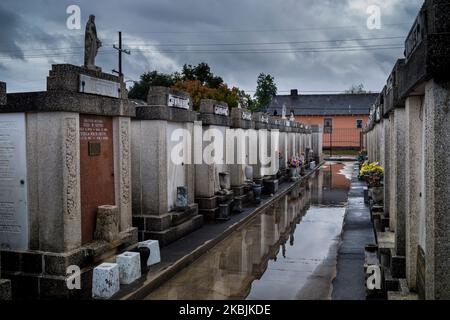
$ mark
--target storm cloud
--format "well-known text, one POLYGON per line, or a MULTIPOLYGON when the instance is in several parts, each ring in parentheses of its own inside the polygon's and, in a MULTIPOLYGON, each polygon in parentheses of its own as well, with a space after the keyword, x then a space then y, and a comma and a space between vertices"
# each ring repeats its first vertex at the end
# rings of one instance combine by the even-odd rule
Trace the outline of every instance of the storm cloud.
POLYGON ((97 31, 104 45, 100 50, 97 63, 106 73, 117 68, 117 54, 111 46, 117 42, 117 31, 122 31, 126 48, 131 50, 132 54, 125 57, 124 72, 129 83, 139 79, 139 75, 147 71, 173 72, 179 70, 183 64, 209 63, 213 72, 223 77, 230 86, 237 86, 250 92, 255 89, 257 75, 261 72, 273 74, 280 92, 296 87, 300 92, 321 91, 342 91, 354 84, 363 83, 367 89, 374 91, 381 90, 396 60, 402 57, 404 40, 424 0, 323 0, 317 1, 307 0, 120 0, 75 1, 44 0, 2 0, 0 7, 0 80, 8 82, 8 92, 45 90, 45 80, 52 63, 67 63, 82 65, 83 56, 84 26, 90 13, 96 15, 97 31), (66 26, 67 15, 66 8, 73 4, 79 5, 82 15, 82 30, 69 30, 66 26), (381 29, 368 30, 366 23, 368 17, 367 8, 371 5, 378 5, 381 10, 381 29))

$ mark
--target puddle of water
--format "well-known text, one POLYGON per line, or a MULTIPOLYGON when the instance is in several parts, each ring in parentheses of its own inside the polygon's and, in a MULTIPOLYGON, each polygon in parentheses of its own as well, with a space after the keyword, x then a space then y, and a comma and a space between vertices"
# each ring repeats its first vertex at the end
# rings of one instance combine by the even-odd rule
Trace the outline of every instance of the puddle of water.
POLYGON ((313 177, 268 208, 175 276, 147 297, 147 299, 187 299, 203 300, 212 299, 329 299, 331 292, 331 283, 335 275, 337 250, 341 232, 353 163, 343 164, 329 163, 318 171, 313 177))

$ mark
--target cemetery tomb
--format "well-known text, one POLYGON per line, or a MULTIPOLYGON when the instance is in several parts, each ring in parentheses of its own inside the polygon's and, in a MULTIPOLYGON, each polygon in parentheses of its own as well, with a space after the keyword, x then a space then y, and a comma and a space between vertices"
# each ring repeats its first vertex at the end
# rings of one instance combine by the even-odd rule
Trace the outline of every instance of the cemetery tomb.
POLYGON ((130 117, 135 115, 134 106, 121 90, 124 86, 118 77, 95 70, 67 64, 53 65, 48 77, 46 91, 9 94, 7 102, 0 110, 0 134, 2 141, 0 145, 1 170, 0 211, 0 248, 11 261, 10 266, 18 266, 4 271, 15 278, 18 286, 12 289, 19 294, 23 291, 31 292, 35 298, 90 296, 92 269, 88 268, 93 261, 107 259, 130 245, 137 243, 137 230, 132 227, 131 204, 130 117), (81 276, 82 285, 86 290, 70 291, 65 284, 66 268, 72 265, 78 265, 83 269, 81 276), (22 259, 32 259, 43 263, 33 263, 26 273, 15 262, 22 259), (99 207, 106 206, 114 208, 109 219, 98 219, 99 207), (98 228, 98 239, 94 237, 98 228))
POLYGON ((183 92, 163 87, 151 87, 148 94, 147 103, 136 107, 136 116, 132 122, 132 181, 133 223, 139 230, 139 241, 158 240, 162 247, 201 227, 203 223, 203 216, 198 214, 198 205, 194 203, 195 189, 195 182, 192 139, 194 132, 194 123, 197 119, 197 115, 192 109, 192 104, 189 95, 183 92))
POLYGON ((226 133, 230 125, 229 108, 226 103, 213 100, 201 100, 199 118, 202 123, 195 124, 199 126, 198 130, 202 136, 201 147, 202 159, 201 164, 197 163, 195 166, 195 201, 199 206, 199 213, 209 220, 219 219, 220 220, 228 220, 233 207, 233 193, 231 189, 230 172, 230 168, 226 161, 226 133), (203 156, 203 154, 207 154, 210 159, 203 156))
POLYGON ((231 187, 234 193, 234 211, 238 213, 242 212, 242 207, 243 203, 249 200, 249 193, 252 191, 253 177, 245 177, 251 172, 250 159, 250 152, 252 156, 256 156, 256 143, 254 143, 255 137, 257 142, 257 134, 255 130, 255 123, 253 120, 252 113, 246 109, 238 108, 234 108, 231 112, 231 128, 233 129, 234 135, 233 139, 227 136, 227 153, 234 153, 234 158, 230 165, 231 181, 231 187))
MULTIPOLYGON (((11 205, 7 202, 11 202, 12 196, 8 200, 5 196, 9 193, 8 190, 16 189, 17 187, 8 186, 8 178, 10 169, 12 164, 11 157, 11 151, 5 150, 11 148, 11 131, 7 130, 6 135, 3 128, 5 125, 0 122, 0 232, 5 232, 2 237, 7 237, 5 230, 9 229, 9 222, 11 215, 15 220, 14 216, 16 214, 11 212, 11 205), (4 186, 7 186, 5 189, 4 186)), ((0 255, 0 300, 9 300, 12 298, 11 293, 11 281, 8 279, 2 279, 1 260, 1 253, 0 255)), ((0 108, 6 104, 6 83, 0 81, 0 108)), ((15 211, 14 207, 18 207, 18 203, 13 203, 13 211, 15 211)), ((17 191, 13 191, 14 194, 23 194, 23 192, 17 191)))

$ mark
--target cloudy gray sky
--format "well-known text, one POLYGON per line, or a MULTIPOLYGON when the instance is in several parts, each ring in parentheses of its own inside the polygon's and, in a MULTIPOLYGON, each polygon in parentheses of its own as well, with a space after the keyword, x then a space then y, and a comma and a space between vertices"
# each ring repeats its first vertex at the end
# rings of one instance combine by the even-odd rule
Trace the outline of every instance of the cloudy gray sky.
POLYGON ((179 70, 183 64, 209 63, 214 73, 222 76, 229 86, 237 86, 250 92, 255 89, 257 76, 260 72, 269 73, 275 77, 279 91, 298 88, 300 92, 342 91, 354 84, 363 83, 368 90, 380 91, 397 58, 403 57, 403 42, 424 0, 196 0, 105 0, 73 1, 49 0, 1 0, 0 5, 0 80, 7 82, 9 92, 44 90, 48 71, 53 63, 69 63, 79 65, 83 64, 84 27, 90 13, 96 15, 97 31, 104 45, 100 50, 97 63, 106 73, 117 67, 117 56, 111 46, 117 42, 117 31, 123 31, 124 45, 132 51, 131 56, 125 57, 124 72, 127 79, 137 80, 142 72, 154 70, 170 72, 179 70), (82 30, 69 30, 66 26, 67 15, 66 8, 74 3, 81 8, 82 30), (366 22, 369 15, 366 11, 370 5, 378 5, 381 10, 381 29, 368 30, 366 22))

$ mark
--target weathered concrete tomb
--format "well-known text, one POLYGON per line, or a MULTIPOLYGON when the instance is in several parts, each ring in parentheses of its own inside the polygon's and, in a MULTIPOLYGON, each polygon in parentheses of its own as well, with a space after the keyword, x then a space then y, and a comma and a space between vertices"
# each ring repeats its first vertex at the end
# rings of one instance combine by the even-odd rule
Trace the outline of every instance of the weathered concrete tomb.
POLYGON ((410 291, 418 294, 419 298, 430 299, 450 299, 450 249, 450 221, 449 217, 450 199, 448 192, 450 188, 450 124, 449 119, 450 93, 450 6, 447 0, 427 0, 420 11, 405 42, 405 57, 397 61, 387 81, 386 85, 372 109, 370 120, 365 132, 369 161, 380 161, 385 170, 384 187, 384 207, 383 214, 388 221, 381 231, 393 233, 393 245, 389 248, 382 248, 388 257, 386 268, 390 278, 405 279, 410 291))
POLYGON ((316 164, 316 165, 320 164, 323 160, 322 150, 323 148, 323 129, 321 126, 317 125, 312 125, 310 129, 311 131, 311 146, 313 155, 312 159, 316 164))
POLYGON ((123 82, 116 76, 68 64, 53 65, 47 80, 47 91, 37 92, 8 94, 6 105, 0 106, 0 127, 2 139, 0 154, 2 160, 0 180, 0 239, 2 275, 12 280, 13 296, 24 298, 78 297, 82 293, 90 294, 90 290, 70 290, 68 283, 73 280, 71 267, 80 267, 81 287, 85 289, 91 287, 92 266, 137 243, 137 230, 132 227, 131 202, 131 117, 135 116, 134 105, 127 99, 123 82))
POLYGON ((250 161, 250 154, 255 157, 257 153, 257 145, 251 144, 250 141, 257 141, 257 133, 255 130, 255 123, 253 120, 252 113, 246 109, 238 108, 234 108, 231 112, 231 126, 235 135, 234 137, 228 135, 226 138, 226 153, 231 160, 230 168, 231 178, 231 187, 234 193, 234 204, 233 208, 236 213, 242 211, 242 206, 249 198, 250 193, 252 189, 253 173, 248 170, 251 168, 250 161))
POLYGON ((199 150, 202 160, 200 164, 195 164, 195 201, 199 206, 199 212, 208 220, 212 220, 216 219, 223 220, 229 219, 234 203, 234 194, 231 188, 230 166, 226 162, 226 135, 231 123, 229 107, 226 103, 213 100, 202 100, 200 106, 199 119, 201 122, 197 123, 195 129, 202 138, 201 150, 199 150), (203 152, 207 153, 208 159, 203 156, 203 152), (208 148, 212 149, 208 153, 208 148))
POLYGON ((255 184, 262 186, 262 191, 267 194, 276 194, 278 187, 278 182, 277 175, 279 168, 278 148, 279 150, 278 142, 279 130, 278 128, 272 129, 271 124, 274 120, 272 117, 261 112, 255 112, 253 116, 255 123, 255 129, 258 130, 257 159, 257 163, 253 165, 253 180, 255 184))
POLYGON ((132 145, 131 152, 132 158, 133 198, 133 225, 139 229, 139 237, 141 241, 151 239, 158 240, 163 247, 202 226, 204 217, 198 214, 198 205, 194 203, 195 195, 195 170, 191 155, 193 150, 192 142, 194 123, 197 119, 197 114, 193 111, 190 97, 186 93, 163 87, 151 87, 148 94, 147 105, 141 105, 136 107, 136 116, 132 122, 132 145))
MULTIPOLYGON (((1 257, 0 253, 0 300, 11 300, 11 284, 10 280, 6 279, 2 279, 1 257)), ((0 108, 4 106, 7 100, 6 89, 6 83, 0 81, 0 108)), ((2 162, 6 160, 7 161, 11 161, 9 156, 3 154, 3 149, 9 147, 8 144, 4 145, 3 138, 0 144, 0 159, 2 162)), ((4 130, 4 123, 0 120, 0 136, 4 136, 2 134, 4 130)), ((7 198, 2 194, 6 191, 2 185, 0 187, 0 197, 7 198)), ((0 220, 0 232, 4 228, 6 228, 0 220)), ((3 164, 0 168, 0 171, 3 173, 4 167, 3 164)), ((7 127, 7 122, 6 125, 7 127)))

